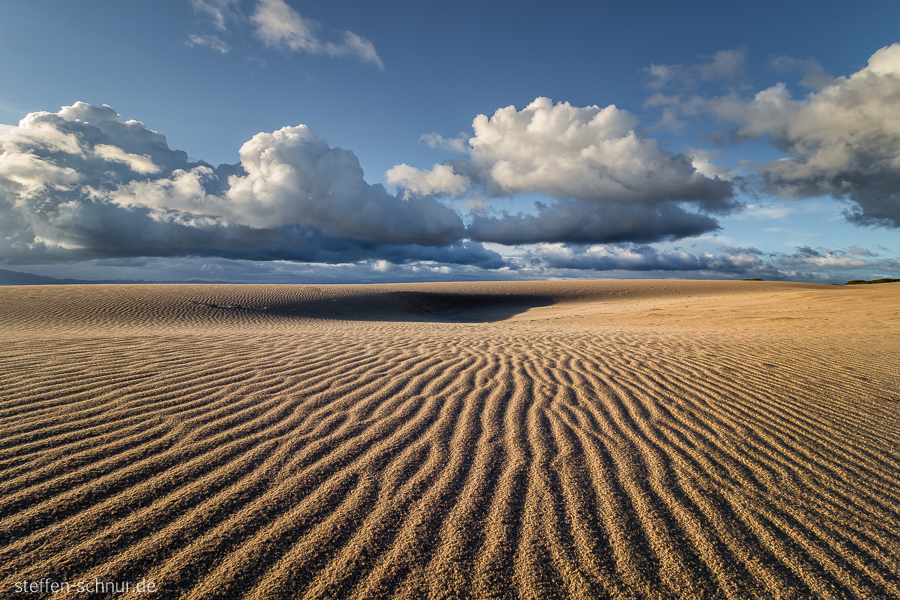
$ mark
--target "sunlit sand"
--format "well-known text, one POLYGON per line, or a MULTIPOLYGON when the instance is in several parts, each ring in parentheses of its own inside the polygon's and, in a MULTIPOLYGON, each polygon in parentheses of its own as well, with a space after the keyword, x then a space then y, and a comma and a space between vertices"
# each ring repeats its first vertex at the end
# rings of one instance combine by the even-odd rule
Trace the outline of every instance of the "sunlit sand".
MULTIPOLYGON (((847 286, 739 281, 575 281, 571 282, 320 286, 206 286, 194 285, 3 287, 0 297, 0 597, 12 597, 20 582, 153 582, 153 595, 129 588, 128 598, 558 598, 900 598, 900 284, 847 286)), ((84 597, 73 589, 45 597, 84 597)))

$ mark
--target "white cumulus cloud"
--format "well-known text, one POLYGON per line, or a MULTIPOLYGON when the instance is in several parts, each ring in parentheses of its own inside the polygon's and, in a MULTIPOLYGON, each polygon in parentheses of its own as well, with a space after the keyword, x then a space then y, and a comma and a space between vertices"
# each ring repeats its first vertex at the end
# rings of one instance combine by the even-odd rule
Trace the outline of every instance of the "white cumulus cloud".
POLYGON ((213 166, 188 160, 186 153, 168 148, 165 137, 136 121, 123 122, 111 107, 77 103, 55 112, 31 113, 16 126, 0 129, 0 259, 28 260, 147 256, 214 256, 260 260, 282 259, 333 263, 383 259, 393 264, 414 260, 481 265, 492 269, 503 265, 500 256, 475 242, 464 241, 465 227, 457 212, 428 196, 404 199, 365 181, 359 162, 353 152, 330 146, 304 125, 256 134, 240 148, 241 164, 213 166))
POLYGON ((129 153, 116 146, 101 144, 94 145, 94 153, 105 160, 113 162, 118 162, 127 165, 132 170, 138 173, 149 174, 158 172, 161 168, 153 163, 152 159, 148 156, 129 153))
POLYGON ((900 227, 900 76, 900 43, 876 51, 869 59, 868 66, 849 76, 826 81, 819 78, 817 85, 823 88, 800 99, 794 99, 782 83, 759 92, 751 100, 732 96, 709 101, 706 109, 722 119, 738 123, 735 133, 738 138, 760 138, 766 136, 789 156, 757 167, 770 190, 785 196, 804 197, 828 194, 853 200, 855 207, 847 216, 859 223, 900 227))
POLYGON ((431 170, 415 168, 405 164, 399 164, 387 171, 385 175, 387 183, 391 185, 399 185, 406 189, 406 198, 411 194, 418 195, 447 194, 451 196, 461 195, 469 189, 469 181, 466 177, 456 174, 451 166, 435 164, 431 170))
POLYGON ((520 111, 511 106, 497 110, 493 116, 478 115, 473 122, 474 135, 469 141, 471 149, 467 172, 477 181, 484 182, 495 191, 506 194, 542 192, 552 196, 621 202, 643 202, 683 196, 692 183, 705 183, 706 178, 698 175, 684 158, 663 152, 655 141, 640 138, 635 130, 638 120, 634 115, 614 107, 575 107, 563 102, 554 105, 548 98, 539 98, 520 111))
POLYGON ((638 118, 627 111, 611 106, 576 107, 566 102, 554 104, 548 98, 538 98, 520 111, 512 106, 499 109, 492 116, 478 115, 473 122, 474 135, 468 140, 469 159, 448 162, 457 174, 465 176, 474 183, 486 185, 493 193, 504 195, 539 192, 558 198, 573 198, 587 201, 650 204, 672 201, 694 202, 708 209, 722 209, 730 206, 731 186, 726 182, 703 175, 692 165, 689 157, 664 151, 656 140, 646 138, 637 131, 638 118))
POLYGON ((643 136, 637 128, 637 116, 613 106, 576 107, 566 102, 554 103, 547 98, 538 98, 520 111, 513 106, 498 109, 492 116, 478 115, 473 122, 473 134, 467 141, 467 159, 447 161, 428 170, 399 165, 387 172, 388 181, 406 186, 408 192, 459 195, 468 187, 484 189, 488 196, 513 196, 519 194, 541 193, 557 199, 553 204, 538 206, 538 215, 477 214, 468 230, 473 239, 510 244, 561 241, 598 242, 672 239, 712 231, 719 225, 708 215, 686 210, 685 205, 703 212, 724 212, 733 207, 731 182, 699 171, 688 156, 666 152, 657 141, 643 136))

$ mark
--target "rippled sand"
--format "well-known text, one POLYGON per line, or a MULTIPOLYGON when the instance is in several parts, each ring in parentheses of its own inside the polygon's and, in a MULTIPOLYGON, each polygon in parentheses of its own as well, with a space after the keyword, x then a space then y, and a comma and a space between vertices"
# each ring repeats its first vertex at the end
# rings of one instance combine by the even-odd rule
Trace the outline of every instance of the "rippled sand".
MULTIPOLYGON (((196 285, 0 287, 0 597, 27 597, 14 592, 21 581, 153 581, 156 593, 120 595, 135 598, 900 598, 900 284, 845 287, 763 282, 604 281, 370 286, 202 286, 196 285)), ((73 591, 45 596, 84 598, 73 591)))

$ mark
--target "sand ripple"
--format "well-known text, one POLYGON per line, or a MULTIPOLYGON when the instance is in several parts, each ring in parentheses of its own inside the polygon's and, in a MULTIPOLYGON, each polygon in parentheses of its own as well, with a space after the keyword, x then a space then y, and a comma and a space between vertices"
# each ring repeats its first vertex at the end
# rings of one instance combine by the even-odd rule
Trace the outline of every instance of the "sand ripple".
POLYGON ((896 287, 834 288, 785 284, 674 282, 584 283, 353 287, 229 286, 117 286, 0 288, 0 596, 9 597, 22 580, 155 582, 157 593, 116 596, 166 598, 900 598, 900 379, 897 369, 900 333, 896 287))

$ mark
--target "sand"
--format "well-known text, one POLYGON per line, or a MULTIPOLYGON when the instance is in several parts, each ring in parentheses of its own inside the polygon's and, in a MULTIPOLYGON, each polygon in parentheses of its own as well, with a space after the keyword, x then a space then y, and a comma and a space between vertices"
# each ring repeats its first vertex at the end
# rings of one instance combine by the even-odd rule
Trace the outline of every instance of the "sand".
POLYGON ((771 282, 599 281, 368 286, 29 286, 0 288, 0 597, 42 598, 900 598, 900 284, 845 287, 771 282), (76 585, 119 584, 120 594, 79 594, 76 585))

